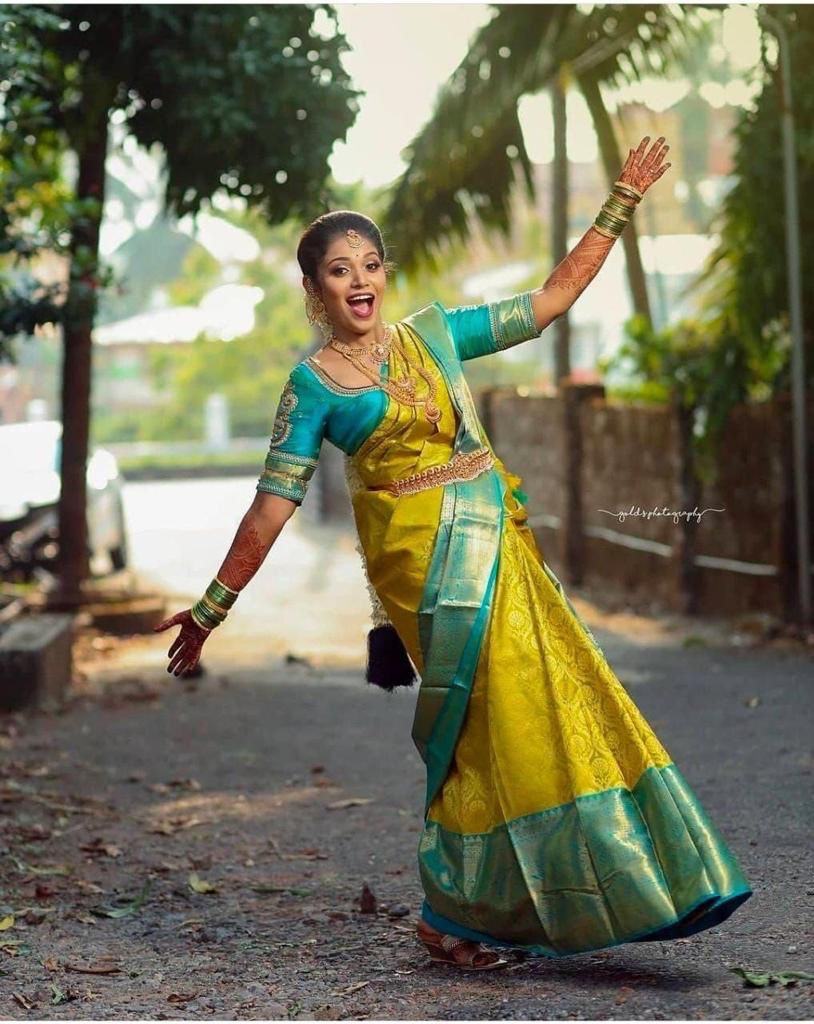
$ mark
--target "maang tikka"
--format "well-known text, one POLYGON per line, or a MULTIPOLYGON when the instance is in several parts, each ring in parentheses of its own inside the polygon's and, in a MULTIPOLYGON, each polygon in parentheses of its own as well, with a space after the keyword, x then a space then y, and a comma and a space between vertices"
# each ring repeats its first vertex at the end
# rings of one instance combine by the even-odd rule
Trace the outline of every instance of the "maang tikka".
POLYGON ((325 341, 329 341, 333 333, 333 326, 328 317, 326 309, 322 300, 313 289, 311 285, 306 285, 305 309, 308 322, 319 329, 325 341))

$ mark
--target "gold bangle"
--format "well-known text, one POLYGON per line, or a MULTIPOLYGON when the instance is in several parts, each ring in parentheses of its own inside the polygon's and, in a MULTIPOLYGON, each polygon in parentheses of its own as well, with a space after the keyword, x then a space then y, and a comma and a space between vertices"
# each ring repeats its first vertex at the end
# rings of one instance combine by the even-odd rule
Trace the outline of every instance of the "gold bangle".
POLYGON ((603 208, 597 215, 595 221, 611 230, 615 230, 622 231, 628 220, 611 215, 603 208))
POLYGON ((619 200, 612 194, 606 201, 604 205, 610 210, 627 219, 629 219, 633 214, 635 207, 630 204, 624 203, 619 200))
POLYGON ((619 234, 613 233, 601 227, 595 222, 594 222, 592 226, 599 233, 604 236, 608 238, 614 239, 618 238, 621 232, 619 234))
POLYGON ((618 187, 623 191, 627 190, 640 201, 643 197, 644 193, 640 191, 630 184, 617 179, 613 185, 618 187))
POLYGON ((637 204, 637 200, 627 194, 623 194, 613 190, 609 193, 609 200, 614 202, 631 210, 631 211, 635 211, 637 204))

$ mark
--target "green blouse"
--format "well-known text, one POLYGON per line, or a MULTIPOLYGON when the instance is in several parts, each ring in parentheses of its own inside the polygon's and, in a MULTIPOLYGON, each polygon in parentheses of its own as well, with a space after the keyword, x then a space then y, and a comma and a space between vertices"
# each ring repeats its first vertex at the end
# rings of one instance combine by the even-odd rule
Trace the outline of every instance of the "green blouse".
MULTIPOLYGON (((352 455, 380 423, 386 411, 388 396, 383 388, 375 384, 359 388, 348 388, 335 383, 309 360, 303 360, 294 366, 283 388, 277 408, 264 470, 257 483, 257 490, 279 495, 301 505, 317 465, 323 439, 327 439, 347 455, 352 455)), ((531 300, 531 291, 494 302, 446 309, 440 305, 459 359, 463 361, 497 352, 538 336, 531 300)), ((384 365, 383 379, 388 371, 384 365)))

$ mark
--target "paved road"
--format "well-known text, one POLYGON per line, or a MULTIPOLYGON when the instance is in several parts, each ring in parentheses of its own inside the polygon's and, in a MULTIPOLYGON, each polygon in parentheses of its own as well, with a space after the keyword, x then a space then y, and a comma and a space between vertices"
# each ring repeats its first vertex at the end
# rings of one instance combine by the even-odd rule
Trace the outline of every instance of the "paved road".
POLYGON ((46 882, 50 893, 38 901, 53 908, 42 923, 1 933, 28 942, 31 952, 0 962, 0 1004, 6 1017, 32 1016, 10 997, 13 990, 37 1005, 35 1017, 327 1018, 554 1019, 809 1019, 812 985, 748 990, 728 968, 813 970, 812 923, 812 664, 810 655, 772 650, 635 645, 597 629, 597 635, 614 667, 722 829, 755 888, 755 895, 722 927, 681 942, 634 944, 557 961, 525 961, 504 972, 465 974, 429 964, 411 936, 421 897, 415 866, 424 772, 409 737, 414 695, 371 692, 355 669, 329 671, 261 662, 239 667, 222 651, 211 656, 209 673, 194 688, 163 673, 154 638, 139 641, 91 671, 84 696, 62 717, 26 719, 6 742, 16 772, 32 792, 18 806, 29 830, 39 822, 58 833, 36 841, 10 833, 7 846, 24 862, 67 865, 70 876, 27 877, 5 860, 5 910, 37 903, 34 886, 46 882), (115 895, 134 895, 150 874, 155 882, 140 912, 117 920, 91 914, 115 895), (65 961, 92 961, 104 954, 115 957, 121 972, 98 976, 67 972, 65 961), (356 899, 367 881, 378 899, 378 913, 360 913, 356 899), (193 869, 218 891, 196 894, 187 884, 193 869), (373 802, 333 810, 327 805, 351 797, 373 802), (53 982, 73 998, 50 1006, 53 982), (408 916, 390 916, 399 903, 408 916))

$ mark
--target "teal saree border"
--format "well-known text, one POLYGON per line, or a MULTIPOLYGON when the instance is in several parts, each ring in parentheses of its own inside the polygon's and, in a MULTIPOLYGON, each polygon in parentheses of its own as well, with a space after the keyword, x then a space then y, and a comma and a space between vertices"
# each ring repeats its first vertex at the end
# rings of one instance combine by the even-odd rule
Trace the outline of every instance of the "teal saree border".
POLYGON ((426 822, 419 848, 419 866, 426 896, 421 915, 436 929, 477 941, 524 950, 536 956, 561 957, 633 941, 663 940, 686 936, 719 924, 753 893, 729 848, 677 767, 648 768, 631 791, 622 787, 580 797, 563 805, 516 819, 485 834, 455 834, 432 822, 426 822))
MULTIPOLYGON (((419 635, 425 665, 413 722, 412 738, 427 767, 425 814, 448 772, 465 714, 487 625, 497 574, 503 525, 503 481, 493 469, 474 479, 445 485, 436 541, 418 613, 419 635)), ((435 303, 404 321, 425 345, 444 378, 460 419, 454 447, 455 451, 470 451, 482 445, 476 412, 444 318, 435 303)))

